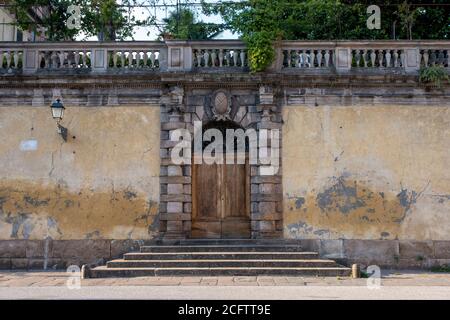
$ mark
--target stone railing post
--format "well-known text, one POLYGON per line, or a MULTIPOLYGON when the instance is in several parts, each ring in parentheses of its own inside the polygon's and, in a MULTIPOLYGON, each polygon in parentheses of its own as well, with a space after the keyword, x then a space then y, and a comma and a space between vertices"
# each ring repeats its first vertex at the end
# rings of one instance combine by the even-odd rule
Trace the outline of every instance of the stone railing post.
POLYGON ((165 46, 164 47, 160 49, 159 58, 158 56, 159 63, 159 67, 160 71, 164 72, 168 70, 168 48, 169 47, 165 46))
POLYGON ((192 48, 188 41, 168 40, 170 41, 166 41, 167 48, 168 52, 167 69, 169 71, 188 71, 192 70, 192 48))
POLYGON ((420 49, 418 48, 408 48, 406 49, 405 50, 405 71, 408 73, 414 73, 419 71, 420 67, 420 49))
POLYGON ((38 55, 38 50, 34 49, 24 49, 23 52, 23 72, 26 74, 31 74, 36 73, 39 68, 38 55))
POLYGON ((91 53, 91 66, 92 72, 101 73, 106 72, 108 68, 108 60, 107 49, 103 48, 92 48, 91 53))
POLYGON ((282 47, 281 43, 276 43, 274 44, 275 54, 275 58, 272 64, 267 69, 267 71, 273 72, 277 72, 282 70, 283 66, 283 59, 284 59, 282 47))
POLYGON ((351 70, 352 60, 352 55, 351 48, 345 47, 336 47, 335 50, 335 60, 336 58, 335 64, 337 73, 347 73, 351 70))

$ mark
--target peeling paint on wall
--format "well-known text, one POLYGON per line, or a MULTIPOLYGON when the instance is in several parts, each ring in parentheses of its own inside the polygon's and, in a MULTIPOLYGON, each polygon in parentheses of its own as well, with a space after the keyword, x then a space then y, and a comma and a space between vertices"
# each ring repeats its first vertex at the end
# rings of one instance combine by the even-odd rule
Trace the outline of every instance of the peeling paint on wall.
POLYGON ((0 107, 0 133, 4 139, 0 147, 0 239, 51 239, 55 240, 82 239, 152 239, 158 232, 159 188, 159 107, 105 107, 73 108, 67 106, 65 124, 71 136, 64 143, 54 129, 54 122, 45 108, 0 107), (16 146, 29 135, 31 126, 40 148, 32 152, 21 152, 16 146))
POLYGON ((9 181, 7 186, 4 182, 0 182, 0 228, 3 238, 22 239, 42 239, 47 235, 54 239, 151 239, 157 231, 151 228, 158 213, 158 202, 149 201, 145 195, 137 195, 131 200, 124 197, 118 197, 119 192, 111 190, 107 192, 92 190, 84 190, 75 194, 67 191, 60 186, 40 186, 19 181, 9 181), (68 202, 73 203, 73 206, 67 207, 68 202))
POLYGON ((283 153, 283 189, 285 193, 284 209, 285 236, 289 238, 328 239, 387 239, 450 240, 450 200, 450 167, 450 108, 437 106, 412 107, 400 106, 378 106, 374 107, 350 107, 328 108, 289 107, 284 110, 283 153), (419 127, 414 125, 419 119, 423 125, 419 127))

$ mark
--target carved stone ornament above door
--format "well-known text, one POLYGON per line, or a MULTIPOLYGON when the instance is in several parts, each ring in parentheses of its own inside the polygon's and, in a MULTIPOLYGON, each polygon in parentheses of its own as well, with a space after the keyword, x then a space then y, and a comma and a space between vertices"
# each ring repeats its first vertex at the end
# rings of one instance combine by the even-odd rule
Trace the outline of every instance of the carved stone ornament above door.
POLYGON ((239 108, 239 102, 237 97, 231 95, 229 91, 222 89, 214 91, 210 96, 205 97, 205 103, 204 108, 206 116, 210 120, 220 121, 229 120, 233 120, 239 108))
POLYGON ((213 93, 212 106, 212 111, 214 120, 230 120, 231 102, 230 96, 228 92, 224 90, 217 90, 217 91, 213 93))

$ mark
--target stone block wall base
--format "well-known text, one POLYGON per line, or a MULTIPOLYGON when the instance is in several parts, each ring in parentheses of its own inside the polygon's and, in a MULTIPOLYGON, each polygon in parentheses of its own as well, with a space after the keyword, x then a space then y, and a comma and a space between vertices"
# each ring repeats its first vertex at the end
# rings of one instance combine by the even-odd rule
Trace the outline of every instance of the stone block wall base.
MULTIPOLYGON (((95 240, 91 239, 87 240, 0 240, 0 270, 41 270, 64 269, 71 265, 86 266, 104 265, 108 260, 121 258, 124 253, 138 251, 141 245, 177 244, 177 240, 183 240, 187 238, 185 233, 172 233, 168 232, 163 239, 147 240, 107 240, 101 239, 95 240)), ((381 268, 406 269, 429 269, 436 266, 450 265, 450 241, 376 240, 362 240, 342 239, 334 240, 300 239, 298 240, 291 240, 299 243, 305 251, 319 252, 320 257, 334 259, 348 266, 355 263, 360 264, 362 268, 372 265, 377 265, 381 268)), ((259 239, 267 239, 274 238, 276 234, 261 234, 259 239)))
POLYGON ((307 239, 300 240, 301 245, 305 250, 319 252, 321 257, 333 259, 347 266, 357 263, 364 268, 370 265, 376 265, 381 268, 404 269, 429 269, 433 267, 446 265, 450 267, 450 241, 442 241, 434 240, 426 241, 404 240, 367 240, 347 239, 329 240, 307 239))
POLYGON ((151 243, 151 240, 121 240, 88 239, 84 240, 0 240, 0 269, 5 270, 42 270, 65 269, 71 265, 76 265, 80 267, 84 265, 92 266, 105 264, 109 260, 119 258, 125 253, 139 250, 140 246, 151 243))

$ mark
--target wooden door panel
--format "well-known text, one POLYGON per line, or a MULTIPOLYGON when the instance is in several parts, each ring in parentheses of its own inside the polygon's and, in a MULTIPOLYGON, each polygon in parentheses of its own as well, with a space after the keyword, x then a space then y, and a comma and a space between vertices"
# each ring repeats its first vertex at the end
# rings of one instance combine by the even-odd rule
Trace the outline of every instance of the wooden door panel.
POLYGON ((202 164, 200 165, 193 165, 192 178, 192 198, 193 202, 192 211, 192 226, 191 237, 196 238, 250 238, 250 180, 249 165, 220 165, 214 164, 212 165, 202 164))
POLYGON ((225 202, 225 206, 222 218, 226 219, 229 217, 248 217, 247 202, 248 204, 248 193, 247 186, 248 188, 247 179, 247 168, 245 164, 243 165, 224 165, 223 167, 225 202))
POLYGON ((221 237, 222 222, 220 220, 218 221, 196 221, 194 220, 192 224, 191 237, 194 238, 218 239, 222 238, 221 237))
POLYGON ((196 220, 204 220, 209 221, 216 220, 220 220, 220 207, 219 209, 221 192, 218 182, 220 179, 220 174, 221 166, 216 164, 210 165, 194 165, 194 172, 193 172, 195 183, 194 187, 195 191, 194 195, 195 197, 196 217, 195 215, 196 220))
POLYGON ((236 239, 240 238, 243 239, 251 237, 251 231, 250 220, 247 218, 239 218, 235 219, 229 218, 222 221, 221 238, 230 239, 236 239))

